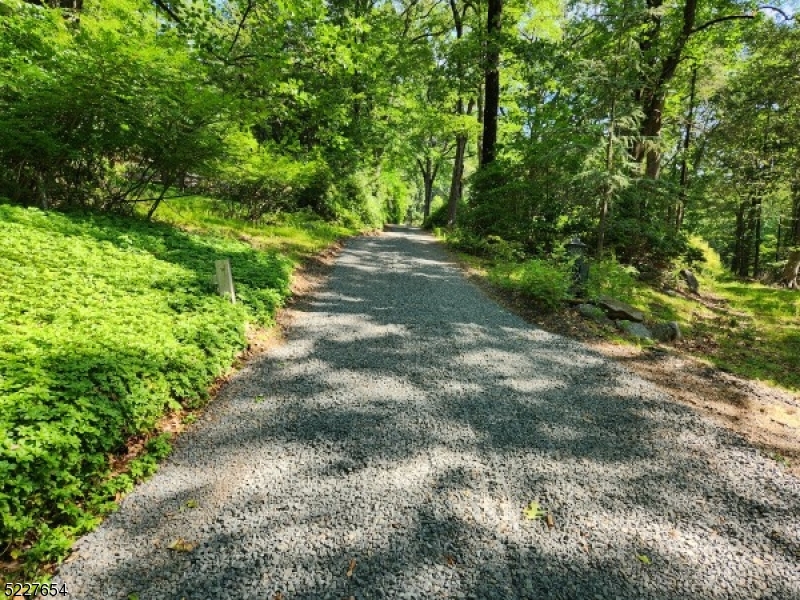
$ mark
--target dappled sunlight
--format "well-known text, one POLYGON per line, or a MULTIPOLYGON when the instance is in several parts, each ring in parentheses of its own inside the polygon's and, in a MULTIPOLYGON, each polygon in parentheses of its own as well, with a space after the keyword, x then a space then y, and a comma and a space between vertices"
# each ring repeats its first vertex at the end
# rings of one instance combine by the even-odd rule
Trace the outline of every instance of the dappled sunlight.
POLYGON ((651 598, 662 600, 727 598, 716 586, 712 565, 728 564, 740 574, 742 586, 788 600, 798 598, 798 583, 771 578, 769 566, 789 569, 798 549, 798 481, 780 480, 778 468, 689 409, 673 403, 642 380, 579 345, 529 327, 492 304, 439 262, 437 248, 422 234, 390 235, 353 244, 362 250, 346 250, 332 278, 332 287, 302 310, 285 344, 238 373, 158 475, 142 486, 87 544, 126 549, 80 574, 97 581, 144 573, 153 583, 139 597, 164 597, 155 579, 168 581, 174 597, 200 598, 192 589, 244 589, 248 585, 285 598, 544 598, 651 598), (414 276, 377 266, 416 240, 427 263, 416 262, 414 276), (198 544, 192 553, 175 553, 149 542, 179 537, 198 544), (220 557, 214 569, 197 574, 191 571, 193 553, 220 557), (522 514, 533 501, 542 509, 537 519, 522 514), (425 277, 429 269, 442 272, 434 284, 425 277))

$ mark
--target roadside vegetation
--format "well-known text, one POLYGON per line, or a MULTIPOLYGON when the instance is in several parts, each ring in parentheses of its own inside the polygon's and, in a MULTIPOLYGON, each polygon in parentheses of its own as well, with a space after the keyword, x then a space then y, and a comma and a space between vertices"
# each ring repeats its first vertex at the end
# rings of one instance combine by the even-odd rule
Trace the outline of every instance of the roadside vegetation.
MULTIPOLYGON (((473 272, 498 288, 520 297, 543 314, 558 313, 568 322, 582 318, 570 308, 577 300, 590 301, 605 295, 624 301, 644 313, 647 324, 674 320, 679 326, 683 338, 675 344, 682 350, 707 361, 725 371, 777 385, 794 392, 800 392, 800 372, 796 369, 800 349, 800 295, 796 291, 739 279, 724 268, 717 253, 699 238, 693 238, 691 242, 696 260, 690 265, 677 262, 656 281, 643 281, 635 268, 620 263, 613 257, 600 261, 590 261, 589 278, 585 288, 576 292, 573 281, 574 263, 563 251, 545 258, 527 258, 522 249, 497 237, 481 238, 459 230, 450 231, 434 230, 473 272), (680 269, 691 267, 700 284, 700 294, 691 294, 679 274, 680 269)), ((592 330, 612 342, 640 344, 644 342, 624 335, 617 328, 597 326, 592 330)))
POLYGON ((289 291, 289 277, 298 260, 358 230, 409 221, 443 229, 451 246, 467 253, 491 281, 549 311, 560 311, 575 296, 611 295, 644 311, 649 321, 677 321, 683 333, 682 347, 724 368, 797 390, 800 329, 797 291, 800 266, 800 113, 797 109, 800 32, 791 2, 759 7, 743 0, 662 3, 598 0, 577 3, 439 0, 309 2, 234 0, 0 0, 0 396, 0 560, 9 568, 28 568, 61 559, 73 538, 93 525, 115 497, 149 472, 169 445, 154 433, 164 413, 201 404, 210 383, 228 368, 244 346, 246 327, 270 324, 289 291), (592 273, 584 291, 574 292, 564 244, 577 235, 585 242, 592 273), (210 279, 215 258, 231 258, 239 301, 235 306, 217 297, 210 279), (676 274, 690 266, 700 279, 701 295, 687 294, 676 274), (149 452, 116 467, 131 437, 149 452))
POLYGON ((159 422, 170 412, 198 408, 206 402, 210 385, 230 368, 237 354, 247 346, 247 326, 268 326, 289 293, 291 273, 300 259, 358 230, 328 223, 308 213, 292 214, 264 227, 214 216, 214 202, 208 198, 183 199, 173 207, 173 223, 149 223, 138 217, 74 213, 62 214, 0 203, 0 272, 4 273, 0 296, 0 481, 0 536, 7 568, 28 571, 63 557, 76 536, 90 529, 136 481, 152 473, 158 460, 169 452, 169 433, 159 435, 159 422), (214 260, 230 258, 238 303, 219 296, 213 282, 214 260), (133 440, 143 451, 131 460, 123 461, 133 440))

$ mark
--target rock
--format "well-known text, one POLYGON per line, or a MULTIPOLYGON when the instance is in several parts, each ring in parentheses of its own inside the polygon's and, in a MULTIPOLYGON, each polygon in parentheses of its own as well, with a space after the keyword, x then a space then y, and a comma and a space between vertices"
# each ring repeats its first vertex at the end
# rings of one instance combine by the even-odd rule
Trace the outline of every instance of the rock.
POLYGON ((612 320, 608 318, 603 310, 596 306, 586 303, 582 303, 576 307, 579 313, 586 318, 593 320, 599 324, 613 326, 614 324, 612 320))
POLYGON ((652 332, 655 339, 661 342, 672 342, 681 339, 681 332, 678 323, 674 321, 659 323, 653 327, 652 332))
POLYGON ((608 296, 601 296, 597 303, 599 307, 603 309, 611 320, 623 320, 641 322, 645 319, 642 312, 625 303, 608 296))
POLYGON ((630 335, 642 339, 653 339, 653 334, 648 328, 641 323, 627 320, 618 320, 617 325, 621 330, 630 335))
POLYGON ((695 294, 699 294, 699 283, 697 279, 690 269, 682 269, 679 273, 686 283, 691 293, 695 294))

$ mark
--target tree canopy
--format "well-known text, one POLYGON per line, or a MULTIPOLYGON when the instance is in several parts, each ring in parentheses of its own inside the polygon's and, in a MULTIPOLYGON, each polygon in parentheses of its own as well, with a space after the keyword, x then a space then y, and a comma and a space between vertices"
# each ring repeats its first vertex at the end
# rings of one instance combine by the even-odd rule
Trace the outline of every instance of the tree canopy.
POLYGON ((787 5, 764 6, 747 0, 596 0, 571 2, 502 0, 286 0, 275 4, 253 0, 55 0, 39 2, 0 1, 0 193, 19 203, 125 211, 144 203, 150 216, 175 189, 198 187, 222 200, 228 210, 257 220, 273 212, 309 209, 329 219, 365 222, 400 221, 416 214, 434 224, 461 227, 521 244, 529 253, 545 252, 578 234, 600 255, 612 252, 625 262, 658 269, 686 251, 687 234, 702 233, 741 276, 757 275, 800 243, 800 183, 795 175, 797 112, 794 106, 798 53, 797 25, 787 5))

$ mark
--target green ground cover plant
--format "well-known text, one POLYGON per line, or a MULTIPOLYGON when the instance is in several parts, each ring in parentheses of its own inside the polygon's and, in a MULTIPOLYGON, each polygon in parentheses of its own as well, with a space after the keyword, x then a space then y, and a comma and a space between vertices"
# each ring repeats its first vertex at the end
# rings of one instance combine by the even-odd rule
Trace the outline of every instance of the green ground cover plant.
POLYGON ((190 202, 182 224, 194 227, 191 233, 165 223, 148 223, 139 218, 44 212, 0 203, 0 482, 0 550, 3 558, 27 565, 29 569, 64 556, 73 538, 95 525, 98 515, 113 507, 112 499, 154 470, 157 459, 169 452, 168 440, 158 437, 148 442, 146 452, 129 465, 127 472, 109 479, 109 456, 123 450, 129 437, 152 432, 158 420, 170 409, 199 407, 206 399, 208 386, 229 367, 246 344, 245 324, 269 325, 288 293, 292 269, 301 255, 320 248, 351 231, 297 215, 262 229, 253 226, 239 231, 232 220, 214 223, 190 202), (231 260, 238 300, 236 305, 218 296, 212 279, 215 259, 231 260))

